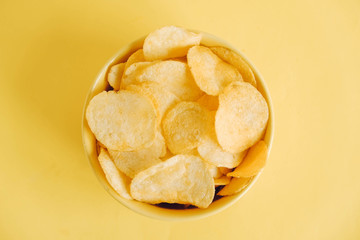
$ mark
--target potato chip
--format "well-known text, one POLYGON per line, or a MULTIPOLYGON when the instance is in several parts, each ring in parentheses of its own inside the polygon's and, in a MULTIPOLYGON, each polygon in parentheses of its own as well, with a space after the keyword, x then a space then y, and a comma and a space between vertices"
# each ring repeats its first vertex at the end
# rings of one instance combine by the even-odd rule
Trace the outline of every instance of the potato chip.
POLYGON ((131 178, 133 178, 137 173, 150 167, 161 162, 160 157, 163 157, 166 153, 166 147, 165 142, 163 137, 159 131, 157 131, 156 136, 151 146, 147 148, 142 149, 135 151, 121 151, 109 150, 110 155, 114 161, 117 168, 131 178))
POLYGON ((121 80, 120 89, 124 89, 128 86, 132 84, 137 84, 140 82, 136 80, 137 76, 141 75, 145 68, 155 63, 153 62, 136 62, 127 67, 126 70, 124 70, 123 76, 121 80))
POLYGON ((157 112, 158 119, 158 123, 160 123, 165 113, 171 108, 179 102, 181 100, 172 93, 168 91, 164 88, 158 83, 156 82, 143 82, 143 83, 136 85, 129 85, 126 89, 128 90, 137 92, 146 96, 152 101, 157 112))
POLYGON ((146 62, 145 57, 144 59, 143 49, 140 49, 138 50, 129 56, 129 58, 128 58, 126 63, 125 66, 124 70, 125 70, 130 66, 135 63, 140 62, 146 62))
POLYGON ((219 103, 218 98, 217 96, 213 96, 205 94, 204 95, 200 97, 197 101, 197 102, 206 108, 211 111, 216 111, 218 109, 219 103))
POLYGON ((105 174, 107 180, 113 189, 122 197, 128 199, 132 199, 131 195, 130 197, 129 191, 130 179, 117 169, 106 150, 103 148, 101 148, 100 153, 98 157, 99 162, 105 174))
POLYGON ((201 157, 206 161, 218 167, 222 167, 233 168, 239 165, 243 158, 246 152, 237 153, 235 154, 227 152, 221 148, 221 147, 218 143, 215 131, 215 125, 214 127, 215 117, 215 112, 211 112, 211 120, 210 129, 207 135, 199 145, 197 149, 201 157))
MULTIPOLYGON (((134 70, 128 77, 123 78, 122 83, 124 87, 128 86, 131 84, 136 84, 144 82, 157 82, 161 84, 164 88, 173 93, 182 100, 187 101, 192 101, 198 99, 202 93, 196 84, 191 73, 189 68, 187 64, 179 61, 171 60, 165 61, 159 61, 137 67, 138 69, 134 70)), ((128 70, 131 70, 132 65, 124 74, 128 74, 128 70)))
POLYGON ((236 68, 228 63, 222 60, 216 55, 208 48, 203 46, 193 46, 189 51, 187 57, 189 66, 195 80, 200 89, 209 95, 217 96, 222 92, 224 88, 232 82, 239 81, 243 81, 242 77, 236 68))
POLYGON ((181 57, 186 56, 187 52, 190 47, 195 45, 199 45, 201 40, 201 34, 190 32, 185 29, 179 27, 171 26, 166 26, 155 31, 151 33, 145 38, 143 47, 145 59, 148 61, 168 59, 169 58, 181 57))
POLYGON ((221 191, 217 193, 217 195, 224 196, 233 195, 233 194, 241 192, 244 189, 249 185, 252 178, 233 178, 229 181, 231 182, 225 186, 221 191))
POLYGON ((125 65, 125 63, 120 63, 111 67, 109 71, 108 76, 107 78, 110 85, 116 91, 118 91, 120 88, 121 79, 122 77, 125 65))
POLYGON ((208 207, 212 201, 215 193, 214 181, 204 162, 199 157, 188 155, 176 155, 176 156, 149 168, 137 174, 130 185, 131 196, 136 200, 154 204, 165 202, 170 203, 191 204, 203 208, 208 207))
POLYGON ((167 145, 169 149, 173 154, 177 154, 186 153, 195 148, 196 148, 207 134, 209 130, 210 126, 210 113, 204 108, 200 104, 193 102, 181 102, 175 106, 175 107, 168 111, 163 120, 162 125, 164 135, 167 145))
POLYGON ((245 82, 236 82, 227 87, 219 97, 219 108, 216 113, 215 128, 218 141, 221 147, 228 152, 237 153, 245 150, 261 139, 266 127, 269 115, 268 107, 264 98, 258 90, 250 84, 245 82))
POLYGON ((104 144, 109 149, 121 151, 132 151, 147 147, 151 145, 155 137, 156 117, 155 109, 149 99, 140 94, 128 91, 121 91, 117 93, 113 91, 104 91, 93 97, 88 106, 86 112, 86 117, 90 128, 94 134, 97 140, 104 144))
POLYGON ((232 172, 228 173, 227 176, 238 177, 250 177, 255 175, 260 172, 260 171, 265 165, 268 151, 265 142, 261 140, 249 149, 248 153, 241 164, 232 172))
POLYGON ((215 177, 214 182, 215 186, 219 186, 226 185, 230 183, 231 177, 224 176, 220 176, 222 177, 216 178, 215 177))
POLYGON ((224 61, 232 65, 239 71, 242 76, 243 80, 251 84, 255 87, 257 87, 257 85, 255 77, 253 72, 250 67, 242 57, 236 53, 229 49, 224 47, 218 46, 209 48, 219 57, 224 61))

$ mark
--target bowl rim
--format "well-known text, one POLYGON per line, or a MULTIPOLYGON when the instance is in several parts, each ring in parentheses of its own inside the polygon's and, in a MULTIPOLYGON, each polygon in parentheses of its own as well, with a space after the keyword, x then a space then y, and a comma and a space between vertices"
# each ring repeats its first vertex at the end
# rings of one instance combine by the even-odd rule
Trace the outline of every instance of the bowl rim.
MULTIPOLYGON (((97 88, 100 89, 99 85, 102 81, 105 85, 104 80, 110 67, 115 64, 121 59, 126 59, 134 50, 139 49, 146 36, 145 35, 126 45, 119 49, 114 56, 107 61, 91 84, 86 96, 82 114, 82 141, 85 153, 89 163, 95 175, 102 186, 111 196, 127 208, 144 216, 165 221, 183 221, 201 219, 218 213, 226 209, 231 206, 246 194, 255 183, 263 171, 263 169, 251 179, 249 184, 240 192, 234 195, 224 197, 220 199, 227 198, 226 202, 218 206, 211 208, 218 201, 213 202, 207 209, 191 209, 181 210, 161 208, 150 204, 139 202, 135 200, 128 200, 121 197, 115 192, 105 178, 103 173, 95 169, 100 166, 95 166, 93 160, 96 149, 96 141, 91 153, 88 148, 89 143, 89 135, 95 138, 87 125, 86 116, 86 109, 91 99, 95 94, 97 88), (157 211, 153 208, 162 209, 157 211)), ((233 51, 241 56, 251 68, 255 76, 257 82, 261 83, 257 88, 261 87, 261 92, 267 102, 269 110, 269 118, 267 127, 263 139, 267 138, 267 147, 268 145, 267 160, 269 157, 272 146, 274 137, 274 110, 269 90, 263 77, 255 66, 245 54, 226 41, 218 37, 207 32, 189 29, 189 31, 202 34, 201 44, 208 46, 210 44, 203 44, 208 41, 216 43, 214 46, 223 46, 233 51)), ((95 161, 97 161, 97 155, 95 161)))

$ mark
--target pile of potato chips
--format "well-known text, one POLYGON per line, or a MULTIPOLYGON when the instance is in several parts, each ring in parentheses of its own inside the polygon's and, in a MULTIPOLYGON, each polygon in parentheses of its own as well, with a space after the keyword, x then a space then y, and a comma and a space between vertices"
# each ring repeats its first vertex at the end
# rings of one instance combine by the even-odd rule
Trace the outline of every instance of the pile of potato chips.
POLYGON ((266 129, 269 113, 267 102, 258 90, 256 80, 251 69, 241 56, 223 46, 209 47, 201 45, 201 35, 175 26, 167 26, 150 33, 144 41, 143 48, 136 51, 124 62, 111 66, 106 79, 113 90, 102 92, 92 98, 86 110, 86 119, 98 142, 99 162, 109 183, 120 196, 152 204, 165 203, 173 203, 191 205, 201 208, 207 208, 217 196, 227 196, 239 192, 247 186, 252 178, 264 167, 267 156, 267 147, 262 138, 266 129))

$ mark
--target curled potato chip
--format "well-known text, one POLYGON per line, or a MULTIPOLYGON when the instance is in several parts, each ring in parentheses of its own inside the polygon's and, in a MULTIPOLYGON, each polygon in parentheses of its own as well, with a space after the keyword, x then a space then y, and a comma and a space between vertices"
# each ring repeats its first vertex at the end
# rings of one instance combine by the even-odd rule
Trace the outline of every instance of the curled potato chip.
POLYGON ((107 78, 110 85, 116 91, 120 89, 121 78, 122 78, 123 73, 125 65, 125 63, 120 63, 111 67, 108 74, 108 78, 107 78))
POLYGON ((128 86, 132 84, 136 84, 139 83, 136 78, 137 78, 137 76, 141 75, 145 68, 155 63, 153 62, 136 62, 128 66, 124 71, 123 76, 121 80, 120 89, 124 89, 128 86))
POLYGON ((236 53, 229 49, 224 47, 218 46, 209 48, 219 57, 224 61, 227 62, 232 65, 239 71, 242 76, 243 80, 251 84, 255 87, 257 87, 257 85, 255 77, 250 67, 242 57, 236 53))
MULTIPOLYGON (((121 81, 124 87, 128 86, 131 84, 136 84, 144 82, 157 82, 163 86, 164 88, 173 93, 179 98, 186 101, 190 100, 191 101, 199 98, 202 93, 196 84, 191 73, 187 64, 179 61, 171 60, 165 61, 159 61, 151 63, 143 64, 132 71, 127 75, 131 69, 133 65, 125 72, 126 77, 121 81)), ((139 65, 141 63, 134 63, 139 65)))
POLYGON ((146 96, 152 101, 157 112, 158 118, 158 123, 160 123, 165 113, 177 103, 181 100, 172 93, 168 91, 159 84, 160 83, 154 82, 143 82, 143 83, 136 85, 129 85, 126 89, 128 90, 137 92, 146 96))
POLYGON ((129 191, 130 179, 117 169, 106 150, 103 148, 101 148, 100 153, 98 157, 99 162, 105 174, 107 180, 112 187, 118 194, 124 198, 128 199, 132 199, 132 198, 129 193, 129 191))
POLYGON ((149 168, 137 174, 132 181, 130 188, 131 196, 136 200, 154 204, 165 202, 170 203, 191 204, 203 208, 208 207, 212 201, 215 193, 214 181, 204 162, 199 157, 188 155, 176 155, 176 156, 149 168))
POLYGON ((206 108, 211 111, 216 111, 218 109, 219 103, 218 98, 217 96, 213 96, 205 94, 204 95, 200 97, 197 101, 197 102, 206 108))
POLYGON ((124 69, 125 70, 130 66, 135 63, 140 62, 146 62, 145 57, 144 59, 143 49, 140 49, 138 50, 129 56, 129 57, 126 62, 124 69))
POLYGON ((215 121, 215 112, 211 112, 211 120, 210 129, 207 135, 199 145, 197 149, 201 157, 206 161, 218 167, 222 167, 233 168, 239 165, 246 153, 244 152, 234 154, 226 151, 222 149, 217 140, 214 123, 215 121))
POLYGON ((231 182, 225 186, 217 195, 224 196, 232 195, 236 193, 240 192, 247 187, 252 179, 253 178, 233 178, 229 181, 231 182))
POLYGON ((243 177, 250 177, 255 175, 260 172, 261 168, 262 170, 265 165, 267 156, 267 147, 264 141, 261 140, 249 149, 248 153, 241 164, 232 172, 228 173, 227 176, 238 177, 236 178, 243 177))
POLYGON ((86 118, 90 128, 94 134, 97 140, 103 144, 109 149, 121 151, 132 151, 147 147, 151 145, 155 137, 156 117, 155 109, 149 99, 140 94, 128 91, 121 91, 117 93, 113 91, 104 91, 93 97, 86 109, 86 118))
POLYGON ((226 185, 230 183, 231 177, 224 176, 220 176, 222 177, 216 178, 215 177, 214 182, 215 186, 219 186, 226 185))
POLYGON ((144 41, 144 45, 143 46, 145 59, 148 61, 159 60, 178 57, 182 57, 186 55, 189 48, 195 45, 199 45, 201 40, 201 34, 190 32, 185 29, 179 27, 171 26, 166 26, 155 31, 149 34, 144 41))
POLYGON ((236 82, 227 87, 219 97, 219 109, 217 110, 215 122, 215 128, 218 141, 221 147, 225 150, 234 153, 242 152, 260 140, 265 130, 269 115, 267 103, 259 91, 250 84, 245 82, 236 82))
POLYGON ((169 149, 173 154, 177 154, 186 153, 198 146, 209 130, 210 126, 210 114, 207 110, 197 103, 193 102, 181 102, 175 106, 175 107, 168 111, 163 120, 162 125, 164 135, 167 145, 169 149))
POLYGON ((137 173, 150 167, 161 162, 159 158, 164 156, 166 153, 166 147, 165 142, 163 137, 159 131, 157 131, 156 136, 151 146, 147 148, 142 149, 135 151, 122 151, 108 150, 115 163, 116 167, 124 173, 132 179, 137 173))
POLYGON ((222 60, 216 55, 208 48, 203 46, 193 46, 189 51, 187 57, 189 66, 195 80, 200 89, 209 95, 217 96, 221 93, 226 86, 233 82, 238 81, 243 81, 242 77, 236 68, 228 63, 222 60))

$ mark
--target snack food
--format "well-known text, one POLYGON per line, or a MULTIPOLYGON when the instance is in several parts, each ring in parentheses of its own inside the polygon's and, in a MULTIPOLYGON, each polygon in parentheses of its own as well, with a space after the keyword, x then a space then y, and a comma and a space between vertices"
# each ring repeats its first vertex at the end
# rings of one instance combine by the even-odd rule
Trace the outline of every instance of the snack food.
POLYGON ((223 91, 219 97, 219 108, 216 113, 215 122, 216 135, 220 145, 225 150, 234 153, 244 151, 260 140, 265 130, 267 124, 269 113, 267 104, 264 98, 258 90, 250 84, 245 82, 236 82, 231 84, 223 91))
POLYGON ((198 86, 199 86, 201 90, 210 95, 216 96, 220 94, 227 85, 233 82, 242 81, 242 76, 235 67, 225 62, 215 55, 209 48, 202 46, 193 46, 189 51, 187 56, 190 69, 198 86))
POLYGON ((206 109, 202 107, 198 104, 194 102, 180 102, 166 114, 162 124, 162 128, 164 132, 164 136, 168 145, 169 150, 174 154, 182 154, 187 153, 198 146, 203 139, 208 133, 210 129, 210 113, 206 109))
POLYGON ((238 64, 239 58, 231 50, 220 47, 207 47, 201 43, 201 35, 173 26, 163 28, 152 33, 145 39, 143 47, 126 54, 129 58, 124 62, 114 61, 108 71, 107 80, 111 87, 104 87, 101 92, 93 97, 86 109, 86 116, 89 127, 96 137, 100 164, 110 185, 122 197, 163 207, 178 208, 176 204, 183 204, 181 208, 206 208, 219 198, 241 192, 264 166, 268 150, 260 140, 268 122, 268 111, 266 102, 256 88, 248 84, 251 68, 241 69, 245 64, 238 64), (250 118, 253 124, 247 124, 250 118), (245 80, 244 72, 248 73, 245 80))
POLYGON ((173 26, 167 26, 154 31, 145 38, 143 49, 144 47, 144 55, 146 60, 149 61, 173 58, 186 56, 187 52, 189 48, 195 45, 199 45, 201 40, 201 34, 198 34, 188 31, 185 29, 173 26))
POLYGON ((155 137, 156 117, 156 113, 150 100, 144 96, 130 91, 122 91, 118 93, 111 91, 107 92, 103 91, 92 99, 89 104, 86 111, 86 117, 90 127, 97 139, 109 149, 121 151, 132 151, 147 147, 151 145, 155 137))
POLYGON ((171 203, 191 204, 203 208, 208 207, 212 201, 214 194, 214 182, 204 162, 198 157, 190 155, 177 155, 165 161, 141 172, 133 179, 130 187, 131 195, 137 200, 155 204, 156 203, 166 202, 171 203))

